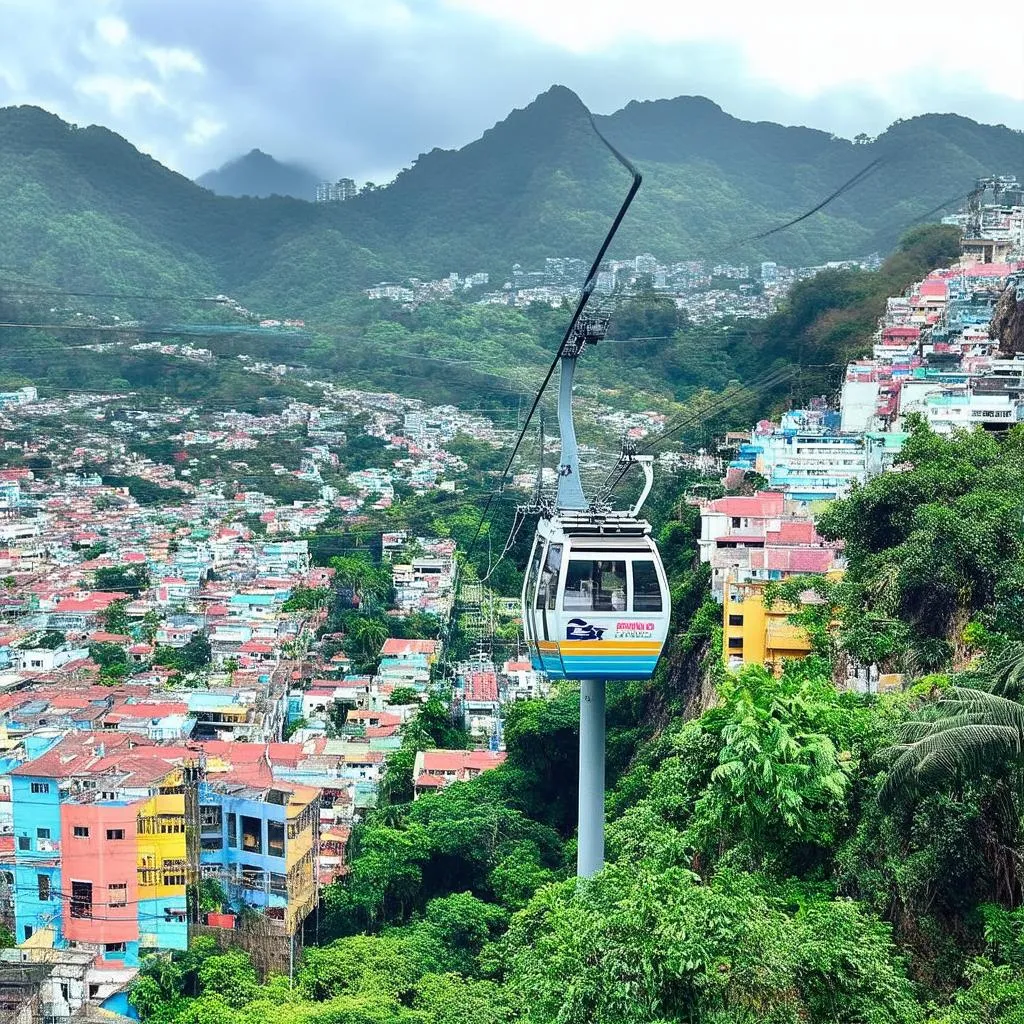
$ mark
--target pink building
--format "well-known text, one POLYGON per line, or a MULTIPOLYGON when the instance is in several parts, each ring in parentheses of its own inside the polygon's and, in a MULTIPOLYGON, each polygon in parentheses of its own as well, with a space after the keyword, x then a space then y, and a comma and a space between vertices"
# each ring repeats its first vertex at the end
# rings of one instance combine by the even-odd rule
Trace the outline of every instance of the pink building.
POLYGON ((449 750, 438 749, 417 752, 414 764, 414 799, 426 793, 438 791, 453 782, 466 781, 502 764, 507 756, 505 752, 482 750, 449 750))
POLYGON ((726 579, 736 582, 780 580, 795 574, 823 574, 841 567, 841 544, 825 540, 816 531, 812 517, 788 503, 781 492, 761 492, 752 496, 727 497, 703 503, 701 516, 700 561, 710 564, 712 571, 711 590, 716 600, 722 601, 726 579))

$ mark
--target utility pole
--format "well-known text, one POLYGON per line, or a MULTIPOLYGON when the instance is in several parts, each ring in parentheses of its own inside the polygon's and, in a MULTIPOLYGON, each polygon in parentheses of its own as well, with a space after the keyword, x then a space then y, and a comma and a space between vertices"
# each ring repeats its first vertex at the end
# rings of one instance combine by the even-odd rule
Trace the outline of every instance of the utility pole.
POLYGON ((191 894, 191 900, 186 899, 190 924, 198 924, 200 912, 199 904, 200 886, 200 840, 201 834, 199 797, 198 790, 200 781, 204 773, 203 756, 199 754, 184 761, 182 769, 186 855, 186 893, 191 894))

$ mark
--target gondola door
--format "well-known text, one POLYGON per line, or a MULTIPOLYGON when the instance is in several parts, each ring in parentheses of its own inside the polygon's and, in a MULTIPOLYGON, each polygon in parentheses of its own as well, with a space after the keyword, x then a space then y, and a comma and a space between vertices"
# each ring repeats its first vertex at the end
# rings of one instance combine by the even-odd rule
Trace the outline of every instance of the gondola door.
POLYGON ((543 666, 537 643, 540 637, 536 613, 540 568, 544 554, 545 540, 537 534, 531 553, 528 571, 524 581, 522 604, 523 625, 531 655, 532 664, 535 669, 542 670, 543 666))

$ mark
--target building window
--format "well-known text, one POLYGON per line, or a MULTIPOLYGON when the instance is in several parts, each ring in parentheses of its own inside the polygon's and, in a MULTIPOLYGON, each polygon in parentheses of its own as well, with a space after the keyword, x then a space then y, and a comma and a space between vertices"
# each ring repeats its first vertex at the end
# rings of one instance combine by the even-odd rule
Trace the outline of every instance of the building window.
POLYGON ((47 840, 51 838, 51 834, 50 829, 41 827, 37 829, 37 839, 47 840))
POLYGON ((105 953, 122 953, 126 952, 126 942, 121 942, 105 943, 104 946, 105 953))
POLYGON ((229 812, 227 816, 227 843, 229 848, 237 848, 237 818, 235 813, 229 812))
POLYGON ((93 887, 91 882, 72 881, 71 907, 70 912, 72 918, 87 919, 92 919, 92 893, 93 887))
POLYGON ((125 836, 125 831, 122 827, 117 829, 106 829, 106 839, 109 841, 124 840, 125 836))
POLYGON ((743 637, 731 637, 728 641, 728 648, 734 650, 743 648, 743 637))
POLYGON ((741 519, 738 517, 731 517, 731 528, 737 529, 741 527, 741 519))
POLYGON ((20 836, 18 839, 18 847, 19 851, 29 851, 31 848, 30 838, 26 836, 20 836))
POLYGON ((32 782, 30 788, 32 793, 37 794, 43 794, 48 793, 50 788, 48 783, 32 782))
POLYGON ((26 941, 32 937, 34 931, 33 927, 29 925, 24 925, 24 936, 26 941))
POLYGON ((90 834, 89 828, 86 826, 73 826, 73 836, 77 838, 88 838, 90 834))
POLYGON ((177 834, 184 831, 184 825, 183 818, 179 816, 167 815, 159 815, 159 834, 177 834))
POLYGON ((108 905, 111 907, 125 907, 127 904, 127 883, 116 883, 108 885, 109 897, 108 905))
POLYGON ((41 901, 49 901, 51 893, 50 888, 50 879, 48 875, 42 874, 37 876, 38 898, 41 901))
POLYGON ((731 626, 743 626, 743 614, 730 614, 728 618, 728 624, 731 626))
POLYGON ((202 805, 200 808, 200 820, 203 831, 207 831, 220 830, 222 821, 221 808, 219 805, 202 805))
POLYGON ((243 815, 241 819, 242 833, 242 849, 247 852, 257 854, 263 854, 262 831, 262 822, 259 818, 243 815))
POLYGON ((170 908, 166 907, 162 909, 165 923, 183 923, 186 916, 186 912, 184 908, 170 908))
POLYGON ((258 891, 262 891, 266 884, 264 872, 257 868, 250 867, 242 865, 242 885, 247 889, 258 891))
POLYGON ((285 857, 285 833, 284 824, 280 822, 268 821, 267 827, 268 851, 268 855, 276 857, 285 857))
POLYGON ((185 883, 185 862, 182 860, 166 860, 163 865, 163 884, 166 886, 183 886, 185 883))

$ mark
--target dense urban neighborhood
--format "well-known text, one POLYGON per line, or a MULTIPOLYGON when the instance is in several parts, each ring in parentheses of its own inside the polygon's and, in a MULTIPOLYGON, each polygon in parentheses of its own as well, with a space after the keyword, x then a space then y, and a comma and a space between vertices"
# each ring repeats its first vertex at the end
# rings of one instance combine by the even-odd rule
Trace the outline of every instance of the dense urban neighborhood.
MULTIPOLYGON (((578 678, 552 679, 524 622, 519 594, 533 525, 570 471, 549 421, 540 418, 535 454, 512 465, 527 426, 521 402, 488 410, 478 394, 447 402, 359 386, 287 354, 315 338, 303 317, 253 312, 224 294, 202 298, 225 316, 226 331, 280 344, 274 355, 227 354, 183 325, 150 342, 141 321, 65 311, 71 325, 99 332, 79 348, 93 356, 150 357, 199 376, 224 364, 276 397, 256 404, 166 395, 114 378, 106 388, 61 388, 40 379, 0 391, 0 946, 0 1023, 207 1024, 214 1016, 181 1016, 212 992, 211 1013, 239 1011, 269 977, 278 1000, 363 998, 359 973, 400 974, 413 950, 432 986, 468 984, 445 955, 472 960, 474 995, 421 1022, 552 1020, 557 989, 522 952, 507 971, 549 1016, 514 1017, 500 989, 498 941, 555 921, 557 936, 537 960, 558 965, 593 915, 557 909, 571 897, 565 848, 575 857, 578 678), (382 955, 361 947, 340 967, 322 965, 329 940, 392 943, 382 955), (246 980, 242 996, 207 966, 220 960, 246 980), (207 967, 183 967, 199 948, 207 967)), ((862 639, 838 652, 846 585, 864 586, 859 611, 894 582, 864 584, 850 566, 886 558, 836 525, 834 510, 916 470, 905 453, 920 436, 958 444, 971 430, 1000 444, 1024 419, 1024 189, 1010 176, 979 181, 965 212, 945 218, 960 253, 891 296, 869 335, 845 339, 842 366, 795 358, 790 394, 727 379, 728 404, 705 388, 653 402, 640 386, 579 387, 580 463, 588 479, 643 464, 655 514, 634 532, 663 547, 667 579, 638 600, 639 560, 631 556, 629 582, 609 536, 589 537, 591 576, 575 580, 581 610, 596 611, 604 574, 621 577, 605 608, 647 638, 656 613, 673 633, 651 687, 622 682, 609 707, 609 761, 616 789, 608 835, 616 861, 584 896, 605 893, 656 876, 661 909, 679 892, 732 885, 744 873, 778 871, 771 893, 748 895, 743 921, 801 917, 812 886, 827 889, 840 804, 868 740, 850 733, 871 698, 954 691, 941 672, 970 668, 981 647, 940 638, 914 660, 862 639), (719 801, 669 798, 667 775, 704 783, 719 801), (763 818, 784 853, 769 869, 751 852, 763 818), (811 779, 806 794, 779 797, 789 771, 811 779), (761 719, 743 703, 782 687, 761 719), (799 387, 803 370, 824 370, 820 394, 799 387), (686 817, 686 847, 663 837, 686 817), (781 749, 748 773, 743 757, 781 749), (735 406, 764 412, 737 422, 735 406), (722 872, 695 886, 711 863, 722 872), (773 778, 770 800, 755 788, 773 778)), ((806 267, 699 260, 664 262, 647 253, 601 263, 594 292, 605 306, 651 303, 677 329, 774 321, 814 282, 873 279, 885 264, 879 255, 806 267)), ((590 264, 578 258, 552 257, 499 283, 487 271, 376 284, 351 301, 395 313, 379 330, 380 351, 425 304, 442 303, 453 319, 496 305, 559 312, 577 300, 590 264)), ((310 1024, 415 1019, 410 980, 367 1015, 295 1016, 310 1024)), ((957 618, 966 586, 954 587, 943 613, 964 636, 999 636, 1005 620, 957 618)), ((527 611, 556 615, 559 565, 537 555, 525 587, 556 583, 527 611)), ((317 202, 348 205, 364 198, 349 178, 317 187, 317 202)), ((865 943, 894 971, 891 927, 872 920, 865 943)), ((717 933, 733 918, 708 903, 687 927, 717 933)), ((567 637, 600 649, 607 629, 573 618, 567 637)), ((717 986, 733 971, 731 940, 704 966, 717 986)), ((616 480, 577 515, 609 516, 616 480)), ((641 1021, 587 1009, 562 1021, 641 1021)), ((852 1021, 924 1021, 894 1012, 850 1015, 852 1021)), ((588 981, 570 994, 574 1006, 598 1005, 588 981)), ((617 341, 609 313, 590 340, 617 341)), ((1024 924, 1003 925, 1020 949, 1024 924)), ((870 625, 899 618, 889 604, 870 625)), ((784 379, 770 357, 769 385, 784 379)), ((601 955, 581 953, 584 974, 601 955)))

